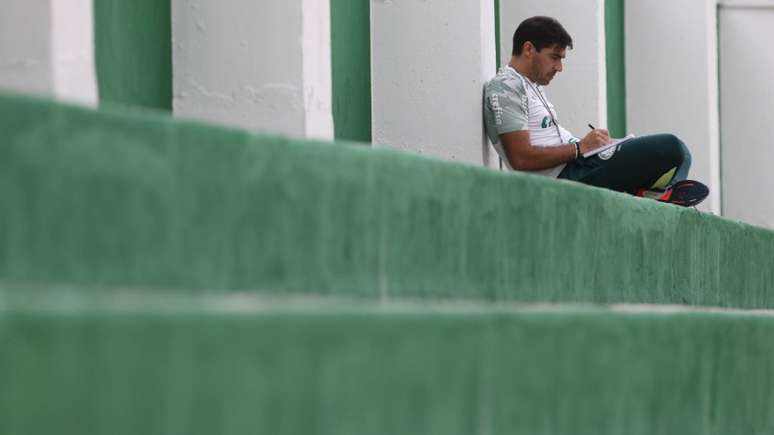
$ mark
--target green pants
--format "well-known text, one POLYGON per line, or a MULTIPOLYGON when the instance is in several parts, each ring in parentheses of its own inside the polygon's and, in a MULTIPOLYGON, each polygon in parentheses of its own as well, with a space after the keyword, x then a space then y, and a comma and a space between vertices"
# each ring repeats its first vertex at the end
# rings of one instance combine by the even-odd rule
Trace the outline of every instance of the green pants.
POLYGON ((691 163, 691 155, 684 143, 673 134, 658 134, 634 138, 619 146, 612 155, 601 153, 589 158, 581 158, 567 164, 564 170, 559 174, 558 178, 572 180, 595 186, 633 194, 642 188, 663 188, 687 178, 691 163))

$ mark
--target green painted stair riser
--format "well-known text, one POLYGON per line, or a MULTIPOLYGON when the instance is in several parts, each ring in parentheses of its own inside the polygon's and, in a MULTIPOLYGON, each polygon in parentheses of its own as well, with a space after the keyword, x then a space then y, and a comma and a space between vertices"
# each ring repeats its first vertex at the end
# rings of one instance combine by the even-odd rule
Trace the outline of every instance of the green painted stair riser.
POLYGON ((184 122, 161 116, 75 108, 27 98, 1 96, 0 101, 0 208, 0 278, 7 281, 163 288, 182 291, 221 291, 247 289, 258 292, 297 293, 386 298, 402 297, 542 301, 678 303, 762 308, 774 306, 774 233, 696 212, 598 189, 523 174, 499 172, 366 147, 300 141, 184 122))
POLYGON ((370 307, 289 309, 272 305, 271 309, 183 307, 179 304, 129 309, 125 301, 110 308, 101 307, 34 310, 0 309, 0 432, 11 434, 222 434, 252 433, 291 434, 534 434, 613 435, 771 433, 774 428, 774 348, 771 344, 774 325, 772 318, 715 314, 634 315, 591 310, 536 312, 500 310, 375 309, 370 307))

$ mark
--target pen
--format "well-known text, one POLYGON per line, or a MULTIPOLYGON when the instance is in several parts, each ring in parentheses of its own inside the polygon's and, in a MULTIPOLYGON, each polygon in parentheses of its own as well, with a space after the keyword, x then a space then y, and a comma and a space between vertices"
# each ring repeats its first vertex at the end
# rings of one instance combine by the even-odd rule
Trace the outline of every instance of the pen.
POLYGON ((595 127, 591 124, 589 122, 588 126, 591 130, 595 130, 595 127))

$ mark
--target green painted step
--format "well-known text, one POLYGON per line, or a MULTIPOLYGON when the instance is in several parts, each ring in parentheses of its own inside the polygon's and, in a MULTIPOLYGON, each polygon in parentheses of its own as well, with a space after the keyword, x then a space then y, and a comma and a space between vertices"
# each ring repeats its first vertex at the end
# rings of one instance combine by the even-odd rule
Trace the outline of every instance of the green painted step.
POLYGON ((24 300, 6 287, 0 302, 0 433, 6 434, 217 435, 256 433, 277 435, 456 434, 690 435, 774 434, 774 320, 770 315, 706 312, 621 311, 589 307, 535 308, 462 304, 395 304, 267 300, 248 295, 189 297, 169 295, 143 296, 114 290, 109 298, 62 288, 24 300))
POLYGON ((0 281, 150 288, 184 292, 216 292, 240 290, 286 294, 314 294, 369 298, 473 299, 477 300, 663 303, 753 308, 774 307, 774 232, 721 219, 689 210, 598 189, 524 174, 506 173, 344 143, 330 144, 259 135, 173 119, 163 115, 71 107, 31 98, 0 94, 0 281))

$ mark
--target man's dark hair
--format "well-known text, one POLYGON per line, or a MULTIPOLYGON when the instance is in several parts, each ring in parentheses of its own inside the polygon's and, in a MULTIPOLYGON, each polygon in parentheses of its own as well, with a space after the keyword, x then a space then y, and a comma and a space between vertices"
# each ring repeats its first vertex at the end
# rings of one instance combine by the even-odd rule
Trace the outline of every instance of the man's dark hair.
POLYGON ((514 34, 513 39, 513 55, 517 56, 521 54, 524 43, 528 41, 533 44, 538 52, 544 48, 556 46, 560 48, 573 48, 572 38, 560 23, 555 19, 551 17, 541 16, 535 16, 525 20, 519 25, 514 34))

